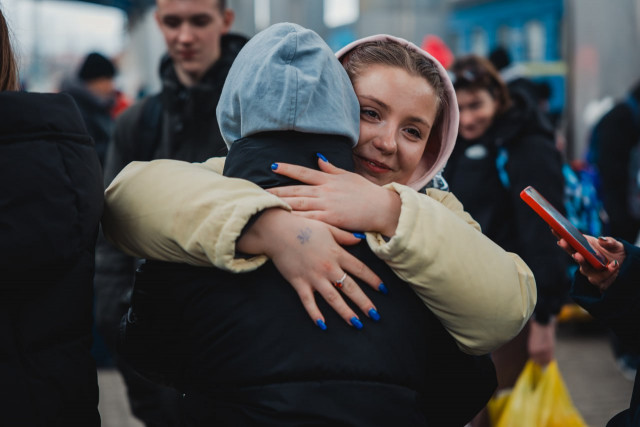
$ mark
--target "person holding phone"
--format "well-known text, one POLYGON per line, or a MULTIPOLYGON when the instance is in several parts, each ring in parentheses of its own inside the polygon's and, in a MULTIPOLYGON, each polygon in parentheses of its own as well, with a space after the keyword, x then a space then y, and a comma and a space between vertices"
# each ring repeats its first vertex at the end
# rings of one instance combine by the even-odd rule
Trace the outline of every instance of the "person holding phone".
MULTIPOLYGON (((611 237, 601 237, 585 236, 594 250, 604 255, 609 261, 605 268, 595 268, 565 240, 556 235, 560 247, 570 254, 580 267, 575 275, 570 294, 573 300, 584 308, 593 316, 611 329, 624 345, 636 352, 640 352, 640 248, 622 240, 618 240, 611 237)), ((640 425, 640 376, 636 373, 634 387, 629 408, 613 417, 606 427, 628 427, 640 425)))

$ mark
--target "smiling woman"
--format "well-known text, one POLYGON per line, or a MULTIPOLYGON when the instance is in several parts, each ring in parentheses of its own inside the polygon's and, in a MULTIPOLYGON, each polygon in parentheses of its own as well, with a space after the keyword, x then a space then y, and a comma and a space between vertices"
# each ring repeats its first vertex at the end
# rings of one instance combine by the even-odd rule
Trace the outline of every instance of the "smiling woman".
POLYGON ((354 148, 355 172, 375 183, 382 185, 392 182, 407 184, 419 164, 426 147, 428 138, 437 113, 437 99, 432 88, 422 77, 412 76, 402 69, 379 65, 371 68, 354 80, 354 85, 361 107, 360 139, 358 146, 354 148), (387 85, 381 86, 381 81, 388 81, 387 85))
POLYGON ((414 176, 423 177, 429 165, 425 163, 424 153, 434 152, 437 156, 440 144, 438 132, 434 132, 431 145, 427 142, 443 108, 447 108, 442 80, 436 69, 417 52, 405 49, 396 44, 376 45, 361 45, 356 51, 346 55, 343 64, 352 81, 360 103, 361 115, 359 144, 354 149, 355 171, 375 183, 382 185, 392 182, 408 184, 414 176))

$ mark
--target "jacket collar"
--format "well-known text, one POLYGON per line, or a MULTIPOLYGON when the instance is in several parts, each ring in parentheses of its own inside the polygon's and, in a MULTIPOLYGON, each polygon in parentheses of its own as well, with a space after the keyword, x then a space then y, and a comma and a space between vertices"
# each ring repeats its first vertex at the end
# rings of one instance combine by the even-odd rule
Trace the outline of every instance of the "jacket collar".
POLYGON ((318 170, 318 158, 317 153, 322 153, 335 166, 349 171, 353 171, 352 143, 348 137, 332 135, 304 133, 294 131, 261 132, 235 141, 231 146, 225 162, 223 175, 231 177, 246 179, 264 188, 269 188, 300 183, 285 176, 274 173, 270 167, 274 162, 284 162, 318 170))
POLYGON ((163 87, 162 92, 162 103, 171 113, 194 117, 209 117, 214 116, 218 97, 230 68, 235 58, 247 39, 241 35, 228 34, 221 37, 221 56, 209 69, 200 81, 191 87, 187 88, 179 81, 171 58, 165 53, 160 64, 160 75, 163 87))

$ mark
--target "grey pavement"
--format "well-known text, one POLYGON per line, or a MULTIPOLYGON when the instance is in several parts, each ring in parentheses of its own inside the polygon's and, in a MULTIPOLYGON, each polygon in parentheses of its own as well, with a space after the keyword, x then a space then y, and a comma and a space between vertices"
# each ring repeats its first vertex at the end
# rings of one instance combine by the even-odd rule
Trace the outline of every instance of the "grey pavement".
POLYGON ((556 354, 560 371, 566 383, 574 404, 590 427, 604 427, 609 419, 617 413, 629 407, 634 382, 625 378, 617 368, 606 331, 596 327, 592 324, 560 324, 558 331, 558 341, 556 354))
MULTIPOLYGON (((633 382, 624 378, 616 367, 606 332, 590 323, 559 324, 556 355, 561 373, 567 385, 574 404, 590 427, 604 427, 609 419, 618 412, 628 407, 633 386, 633 382)), ((141 423, 132 417, 128 406, 124 384, 118 372, 112 369, 98 371, 100 390, 100 410, 103 427, 144 427, 141 423)))

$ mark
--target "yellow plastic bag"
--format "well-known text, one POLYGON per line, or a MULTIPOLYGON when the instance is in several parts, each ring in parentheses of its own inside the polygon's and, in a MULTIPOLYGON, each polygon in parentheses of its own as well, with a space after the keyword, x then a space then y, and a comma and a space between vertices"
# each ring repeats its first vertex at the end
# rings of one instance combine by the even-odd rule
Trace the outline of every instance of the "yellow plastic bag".
POLYGON ((489 416, 494 427, 586 427, 586 424, 574 406, 571 400, 555 360, 546 367, 542 368, 529 359, 510 394, 500 395, 491 399, 488 405, 489 416))

